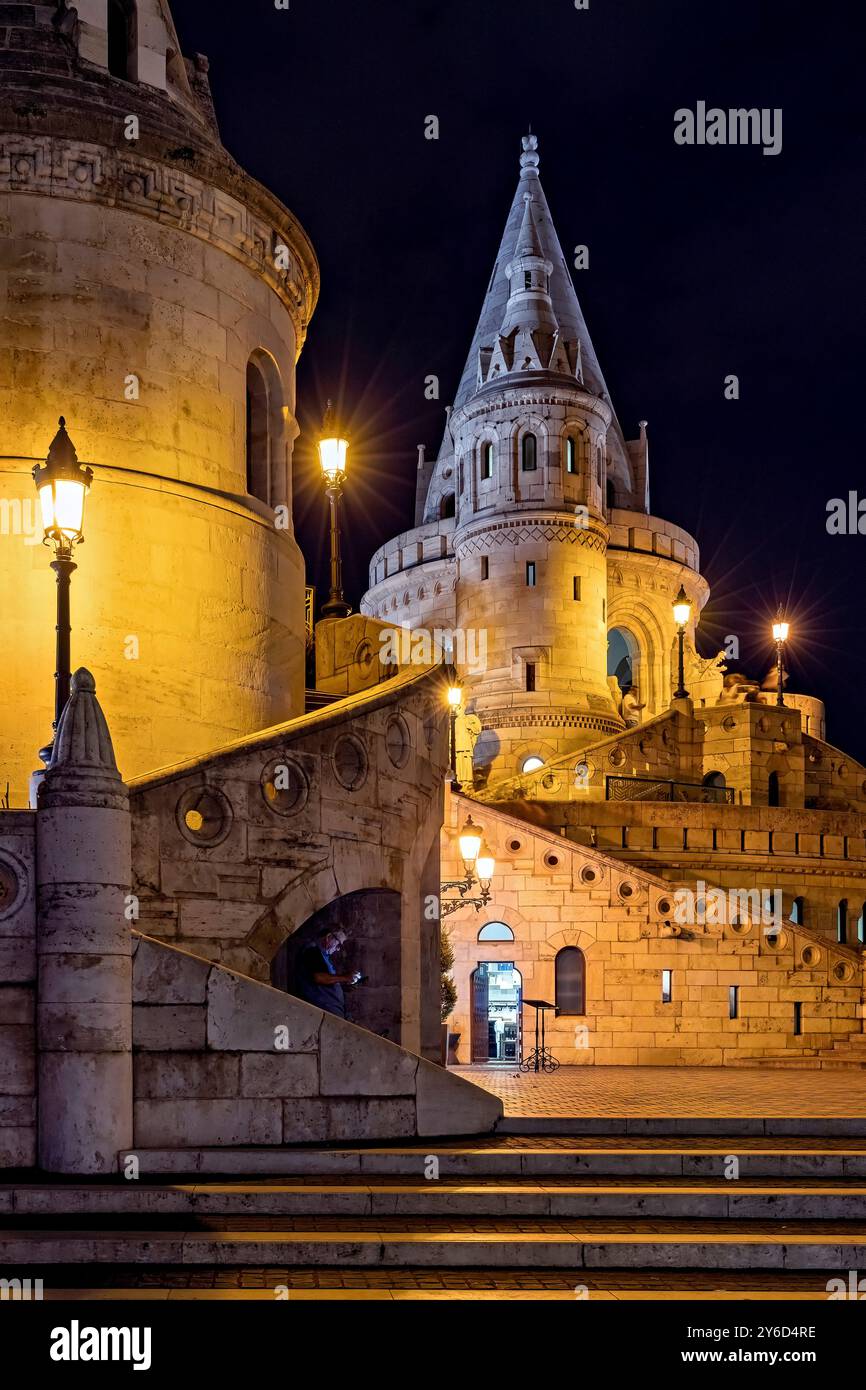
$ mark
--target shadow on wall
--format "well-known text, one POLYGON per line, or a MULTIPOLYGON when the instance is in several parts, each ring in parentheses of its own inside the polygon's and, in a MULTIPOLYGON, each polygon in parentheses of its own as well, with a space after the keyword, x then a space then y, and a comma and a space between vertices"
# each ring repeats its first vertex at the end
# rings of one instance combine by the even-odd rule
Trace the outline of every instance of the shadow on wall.
POLYGON ((353 1023, 398 1044, 401 1039, 401 898, 396 891, 378 889, 353 892, 337 899, 310 918, 283 943, 271 964, 271 982, 273 987, 295 994, 295 963, 300 952, 314 942, 321 929, 341 927, 350 936, 342 951, 333 960, 339 973, 358 971, 365 977, 365 982, 346 989, 346 1018, 353 1023))

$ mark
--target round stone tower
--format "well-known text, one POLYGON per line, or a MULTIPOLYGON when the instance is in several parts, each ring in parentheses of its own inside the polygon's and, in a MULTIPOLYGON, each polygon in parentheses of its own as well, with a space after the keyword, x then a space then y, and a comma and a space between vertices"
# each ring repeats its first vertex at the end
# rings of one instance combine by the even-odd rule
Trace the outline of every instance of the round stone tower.
POLYGON ((319 270, 309 240, 289 211, 235 163, 220 143, 208 87, 206 58, 183 58, 166 0, 90 0, 75 7, 57 4, 16 3, 0 27, 0 588, 13 659, 4 663, 0 704, 1 780, 12 784, 12 804, 22 804, 36 752, 48 739, 52 704, 54 585, 42 539, 30 469, 44 454, 62 413, 80 456, 95 472, 72 591, 73 659, 93 670, 112 724, 118 760, 127 777, 209 749, 302 711, 304 654, 303 561, 291 529, 291 452, 295 435, 295 365, 316 300, 319 270))
POLYGON ((598 385, 584 379, 584 342, 573 314, 559 317, 553 273, 564 268, 537 174, 538 159, 535 137, 525 138, 521 178, 511 215, 521 214, 510 256, 494 271, 494 280, 504 281, 507 295, 495 332, 492 312, 477 344, 477 389, 451 413, 450 428, 457 465, 454 547, 456 562, 456 624, 468 656, 461 665, 467 706, 482 722, 476 762, 550 756, 623 727, 606 680, 607 529, 604 516, 607 442, 614 415, 598 385))

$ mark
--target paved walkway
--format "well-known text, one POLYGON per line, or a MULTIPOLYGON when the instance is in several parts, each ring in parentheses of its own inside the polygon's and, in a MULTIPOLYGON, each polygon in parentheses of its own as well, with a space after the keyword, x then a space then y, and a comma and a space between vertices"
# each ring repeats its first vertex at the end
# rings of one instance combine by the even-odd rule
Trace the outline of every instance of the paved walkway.
POLYGON ((866 1070, 841 1071, 703 1068, 677 1068, 565 1066, 550 1074, 521 1073, 506 1067, 459 1067, 452 1070, 501 1098, 507 1117, 630 1118, 646 1117, 672 1119, 709 1118, 866 1118, 866 1070))

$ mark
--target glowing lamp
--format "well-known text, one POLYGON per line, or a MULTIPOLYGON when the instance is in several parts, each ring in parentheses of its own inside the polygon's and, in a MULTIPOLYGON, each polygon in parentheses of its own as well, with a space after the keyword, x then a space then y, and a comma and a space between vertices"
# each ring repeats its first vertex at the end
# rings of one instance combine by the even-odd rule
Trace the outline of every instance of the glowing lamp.
POLYGON ((318 449, 320 466, 327 485, 332 487, 341 483, 346 474, 347 468, 348 440, 342 436, 336 427, 332 408, 329 400, 324 417, 321 436, 318 442, 318 449))
POLYGON ((480 884, 484 887, 489 885, 495 873, 495 859, 485 840, 480 847, 475 862, 475 868, 480 884))
POLYGON ((70 552, 75 544, 83 541, 83 523, 85 500, 93 479, 92 469, 79 465, 75 449, 66 431, 64 418, 60 417, 58 431, 50 447, 45 465, 35 465, 33 472, 40 504, 45 542, 52 543, 62 552, 70 552))
POLYGON ((782 643, 787 641, 789 633, 789 625, 786 621, 778 620, 773 625, 773 638, 776 643, 782 643))
POLYGON ((452 709, 456 709, 460 705, 462 698, 462 689, 458 686, 449 686, 447 694, 448 704, 452 709))
POLYGON ((691 614, 691 603, 682 585, 673 605, 673 611, 675 622, 679 628, 683 628, 688 624, 691 614))
POLYGON ((459 843, 461 855, 468 871, 476 862, 482 843, 482 833, 479 827, 472 822, 471 816, 467 816, 467 820, 459 836, 459 843))

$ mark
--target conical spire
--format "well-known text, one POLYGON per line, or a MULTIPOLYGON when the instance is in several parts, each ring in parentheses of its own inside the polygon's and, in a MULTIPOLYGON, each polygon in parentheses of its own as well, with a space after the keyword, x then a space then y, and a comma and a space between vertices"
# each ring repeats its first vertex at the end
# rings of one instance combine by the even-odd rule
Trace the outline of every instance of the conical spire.
POLYGON ((548 292, 552 320, 559 332, 560 345, 569 344, 569 356, 573 368, 579 352, 585 386, 595 394, 609 398, 605 381, 577 297, 539 176, 538 136, 529 134, 523 137, 519 181, 507 220, 493 272, 470 350, 454 401, 455 411, 461 408, 479 387, 479 352, 495 345, 507 320, 508 303, 513 289, 506 270, 526 245, 531 254, 550 263, 548 292))

